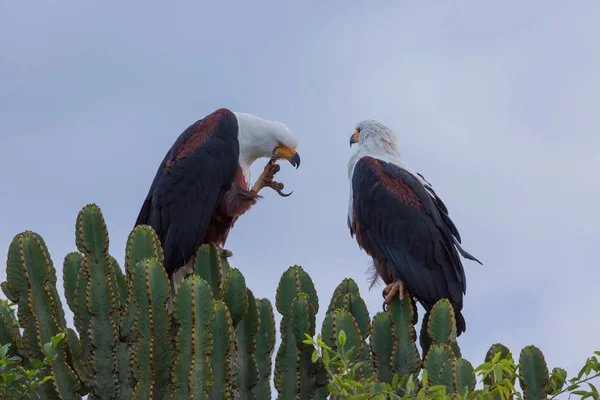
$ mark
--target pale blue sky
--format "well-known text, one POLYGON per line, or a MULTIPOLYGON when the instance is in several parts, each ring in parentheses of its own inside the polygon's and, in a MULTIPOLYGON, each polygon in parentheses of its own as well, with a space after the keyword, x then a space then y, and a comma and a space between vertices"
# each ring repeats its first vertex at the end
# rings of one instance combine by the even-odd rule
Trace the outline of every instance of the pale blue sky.
POLYGON ((345 277, 355 278, 372 315, 381 309, 381 287, 368 291, 366 273, 370 261, 350 237, 346 224, 348 185, 347 179, 348 139, 357 121, 375 117, 395 130, 406 162, 434 184, 462 234, 465 248, 481 260, 485 266, 466 261, 467 287, 464 312, 468 329, 459 342, 466 358, 478 365, 491 343, 504 342, 517 356, 523 346, 534 343, 542 349, 550 366, 564 366, 571 375, 593 350, 599 350, 600 324, 595 306, 600 300, 597 248, 599 242, 600 148, 598 110, 600 87, 600 3, 594 1, 462 2, 411 5, 406 2, 196 2, 96 2, 26 2, 5 0, 0 5, 0 167, 0 248, 5 252, 13 236, 28 228, 44 236, 60 275, 63 256, 74 249, 74 224, 78 210, 90 201, 102 207, 111 235, 111 253, 122 263, 125 243, 161 158, 184 128, 221 106, 283 121, 298 135, 302 166, 297 171, 284 163, 279 177, 294 194, 285 200, 272 192, 238 221, 226 246, 234 252, 233 265, 241 269, 255 296, 273 299, 280 275, 290 264, 300 264, 311 274, 319 294, 322 318, 334 287, 345 277))

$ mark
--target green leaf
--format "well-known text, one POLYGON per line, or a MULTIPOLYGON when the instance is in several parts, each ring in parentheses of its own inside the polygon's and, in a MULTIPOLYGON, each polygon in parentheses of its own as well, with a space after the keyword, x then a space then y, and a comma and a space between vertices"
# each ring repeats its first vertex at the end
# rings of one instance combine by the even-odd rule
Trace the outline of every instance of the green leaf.
MULTIPOLYGON (((346 343, 346 335, 344 331, 342 329, 339 333, 339 338, 338 336, 339 342, 343 347, 346 343)), ((347 358, 349 358, 348 356, 347 358)))
POLYGON ((328 366, 330 362, 330 359, 329 352, 325 349, 324 348, 322 356, 325 366, 328 366))
POLYGON ((311 359, 312 362, 315 363, 318 361, 319 357, 318 351, 319 350, 315 349, 312 354, 311 359))
POLYGON ((55 353, 53 351, 54 349, 52 345, 52 343, 45 343, 43 347, 44 353, 50 356, 51 356, 55 353))
POLYGON ((51 338, 51 342, 53 346, 57 346, 60 342, 63 338, 64 340, 65 334, 63 333, 56 335, 52 337, 51 338))
POLYGON ((396 373, 393 377, 392 382, 391 384, 394 389, 398 386, 399 375, 397 374, 396 373))

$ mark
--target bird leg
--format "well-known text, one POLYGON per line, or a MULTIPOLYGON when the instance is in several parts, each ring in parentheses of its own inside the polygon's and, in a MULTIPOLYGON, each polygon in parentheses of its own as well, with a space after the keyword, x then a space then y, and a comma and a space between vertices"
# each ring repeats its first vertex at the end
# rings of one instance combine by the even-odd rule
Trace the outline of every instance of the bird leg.
POLYGON ((173 301, 178 287, 184 279, 193 274, 194 271, 192 259, 190 261, 173 273, 170 279, 171 289, 170 296, 168 302, 168 310, 172 312, 173 301))
POLYGON ((383 293, 387 293, 384 301, 388 306, 394 297, 397 293, 400 300, 403 301, 404 297, 404 291, 405 289, 404 284, 401 280, 397 280, 392 283, 386 286, 383 293))
POLYGON ((271 158, 265 167, 262 173, 251 190, 256 193, 265 187, 269 187, 276 191, 280 196, 284 197, 288 197, 292 192, 286 194, 282 192, 284 185, 280 183, 273 180, 275 174, 280 170, 280 166, 276 162, 276 158, 271 158))

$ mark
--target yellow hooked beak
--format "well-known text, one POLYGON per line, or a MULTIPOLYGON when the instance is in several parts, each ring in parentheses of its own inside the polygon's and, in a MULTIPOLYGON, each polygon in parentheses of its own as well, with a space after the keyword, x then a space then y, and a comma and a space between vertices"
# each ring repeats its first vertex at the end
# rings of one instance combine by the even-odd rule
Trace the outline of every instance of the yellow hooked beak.
POLYGON ((352 144, 358 143, 360 134, 358 133, 360 132, 356 131, 351 135, 350 140, 350 146, 351 148, 352 144))
POLYGON ((288 147, 282 144, 275 149, 275 155, 279 157, 279 158, 283 158, 289 161, 292 165, 296 167, 296 170, 300 165, 300 161, 301 163, 300 157, 296 150, 288 147))

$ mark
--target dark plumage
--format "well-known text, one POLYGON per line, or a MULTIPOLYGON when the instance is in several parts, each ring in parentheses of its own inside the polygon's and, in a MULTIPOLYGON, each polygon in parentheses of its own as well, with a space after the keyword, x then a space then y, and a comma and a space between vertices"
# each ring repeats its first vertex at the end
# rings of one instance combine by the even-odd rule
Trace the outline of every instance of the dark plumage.
POLYGON ((223 245, 236 218, 250 208, 257 200, 257 194, 246 189, 248 185, 238 164, 239 150, 237 118, 230 110, 221 109, 194 123, 183 132, 175 142, 161 163, 136 221, 136 225, 147 224, 155 229, 164 248, 165 268, 169 276, 188 261, 201 243, 212 243, 223 245))
MULTIPOLYGON (((297 139, 284 124, 243 113, 235 113, 223 108, 216 111, 188 127, 176 140, 160 164, 135 224, 151 225, 158 235, 164 250, 164 265, 169 277, 188 263, 200 245, 207 243, 223 246, 237 218, 246 212, 259 199, 258 192, 262 187, 270 187, 281 193, 282 184, 272 180, 279 166, 270 162, 253 189, 249 190, 250 165, 259 158, 286 159, 297 168, 300 164, 300 157, 296 150, 297 139)), ((178 284, 172 280, 173 288, 178 284)))

